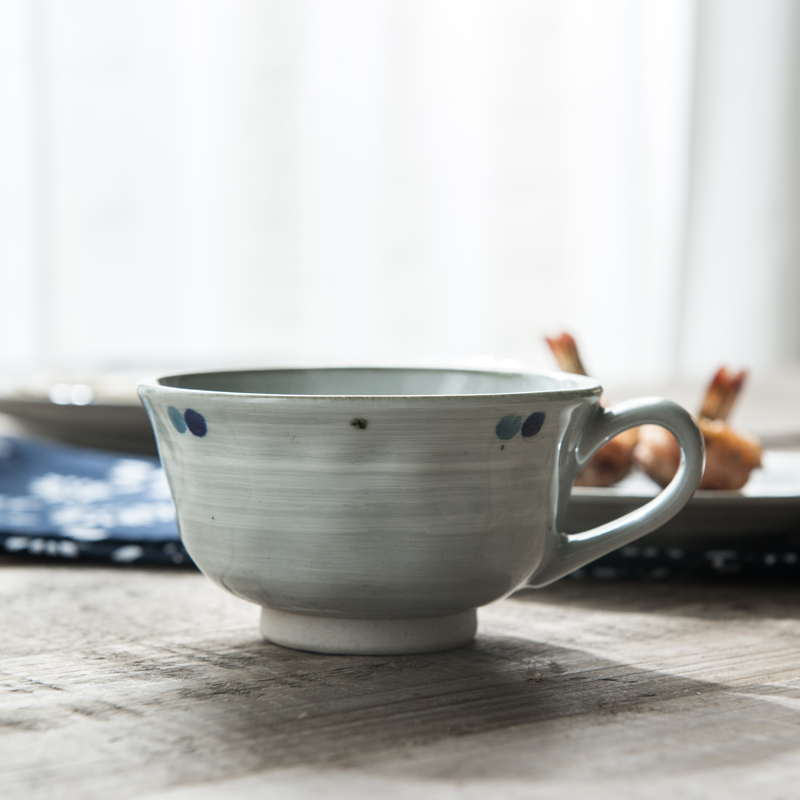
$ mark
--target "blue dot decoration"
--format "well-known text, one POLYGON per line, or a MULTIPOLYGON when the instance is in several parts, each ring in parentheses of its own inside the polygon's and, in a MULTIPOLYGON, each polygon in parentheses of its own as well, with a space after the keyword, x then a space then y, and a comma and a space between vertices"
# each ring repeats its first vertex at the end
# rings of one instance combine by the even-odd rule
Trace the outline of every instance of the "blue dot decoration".
POLYGON ((178 433, 182 434, 186 432, 187 426, 183 416, 179 410, 173 406, 169 406, 167 410, 170 421, 178 433))
POLYGON ((513 413, 505 416, 497 423, 496 430, 496 434, 500 440, 510 440, 517 434, 522 424, 522 417, 513 413))
POLYGON ((529 438, 534 436, 539 433, 545 420, 545 412, 534 412, 524 422, 521 427, 521 431, 522 437, 529 438))
POLYGON ((207 424, 205 418, 198 412, 192 409, 187 409, 184 413, 183 417, 186 425, 192 434, 199 437, 204 437, 207 433, 207 424))

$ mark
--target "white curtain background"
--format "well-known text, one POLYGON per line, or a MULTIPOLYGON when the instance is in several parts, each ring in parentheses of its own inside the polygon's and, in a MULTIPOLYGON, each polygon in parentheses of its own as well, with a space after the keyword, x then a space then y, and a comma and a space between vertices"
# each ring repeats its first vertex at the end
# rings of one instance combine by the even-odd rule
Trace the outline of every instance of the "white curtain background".
POLYGON ((0 0, 0 371, 230 364, 452 362, 483 356, 551 369, 542 336, 568 329, 580 339, 586 362, 598 376, 659 377, 710 370, 722 363, 767 369, 800 359, 797 217, 800 10, 792 0, 137 0, 0 0))

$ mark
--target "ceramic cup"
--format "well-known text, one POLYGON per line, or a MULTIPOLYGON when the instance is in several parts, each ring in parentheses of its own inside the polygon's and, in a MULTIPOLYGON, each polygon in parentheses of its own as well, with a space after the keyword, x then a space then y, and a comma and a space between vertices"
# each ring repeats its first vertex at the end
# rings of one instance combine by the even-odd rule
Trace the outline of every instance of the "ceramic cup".
POLYGON ((237 596, 262 606, 261 631, 268 640, 291 648, 328 653, 387 654, 430 652, 460 646, 475 637, 477 608, 504 597, 524 585, 543 586, 661 526, 690 499, 703 473, 703 439, 687 411, 670 401, 656 398, 633 400, 605 410, 599 403, 601 387, 594 379, 573 375, 426 369, 271 369, 175 375, 143 382, 138 389, 151 420, 176 507, 181 536, 193 560, 210 579, 237 596), (676 436, 682 451, 681 467, 671 484, 646 506, 611 523, 579 534, 564 534, 563 520, 574 477, 605 442, 627 428, 650 423, 664 426, 676 436))

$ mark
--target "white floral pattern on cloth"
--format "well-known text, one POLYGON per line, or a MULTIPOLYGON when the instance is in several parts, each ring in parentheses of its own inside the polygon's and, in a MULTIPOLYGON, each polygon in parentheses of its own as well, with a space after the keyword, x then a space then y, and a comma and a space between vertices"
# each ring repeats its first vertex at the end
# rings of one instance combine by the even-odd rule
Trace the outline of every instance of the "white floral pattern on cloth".
POLYGON ((145 561, 187 562, 188 558, 179 540, 174 510, 164 472, 155 458, 119 454, 14 438, 2 438, 0 442, 0 544, 7 553, 23 553, 72 559, 84 557, 105 559, 118 563, 145 561))

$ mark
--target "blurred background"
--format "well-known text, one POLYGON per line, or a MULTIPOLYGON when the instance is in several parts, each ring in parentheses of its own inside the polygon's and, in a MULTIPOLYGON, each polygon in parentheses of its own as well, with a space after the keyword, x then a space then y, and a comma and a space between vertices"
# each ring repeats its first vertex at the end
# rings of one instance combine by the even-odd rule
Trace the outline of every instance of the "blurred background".
POLYGON ((800 4, 787 0, 114 0, 0 0, 0 376, 245 364, 480 362, 554 368, 542 336, 567 329, 577 336, 590 372, 617 381, 707 376, 721 363, 770 374, 800 363, 800 160, 800 4))

